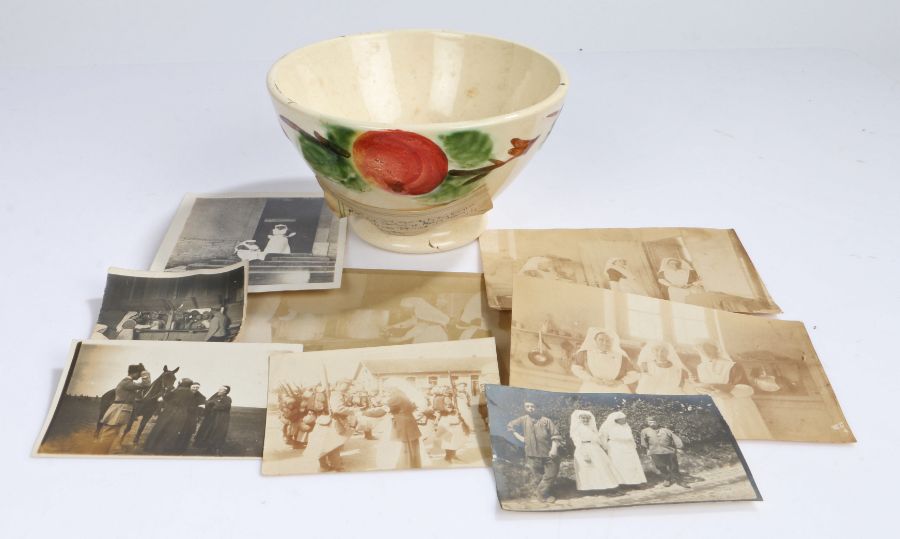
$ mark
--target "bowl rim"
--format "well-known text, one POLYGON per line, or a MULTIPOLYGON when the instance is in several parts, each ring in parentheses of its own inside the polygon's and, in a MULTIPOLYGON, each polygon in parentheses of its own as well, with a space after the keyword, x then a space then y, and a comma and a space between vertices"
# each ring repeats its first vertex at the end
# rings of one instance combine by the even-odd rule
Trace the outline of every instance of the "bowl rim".
POLYGON ((271 97, 283 106, 294 111, 319 119, 321 122, 373 130, 384 129, 399 129, 412 131, 431 130, 456 130, 477 125, 497 124, 529 116, 556 103, 561 103, 568 91, 569 79, 565 69, 551 57, 533 48, 518 42, 484 34, 449 30, 427 29, 400 29, 379 31, 345 35, 308 44, 289 51, 276 60, 268 71, 266 79, 267 87, 271 97), (275 72, 287 63, 289 57, 308 48, 337 42, 342 40, 364 38, 385 35, 407 34, 409 33, 440 34, 481 38, 517 46, 547 60, 557 72, 559 79, 557 87, 548 95, 532 105, 503 114, 482 117, 474 119, 444 122, 385 122, 360 120, 342 116, 323 113, 302 105, 289 99, 276 85, 275 72))

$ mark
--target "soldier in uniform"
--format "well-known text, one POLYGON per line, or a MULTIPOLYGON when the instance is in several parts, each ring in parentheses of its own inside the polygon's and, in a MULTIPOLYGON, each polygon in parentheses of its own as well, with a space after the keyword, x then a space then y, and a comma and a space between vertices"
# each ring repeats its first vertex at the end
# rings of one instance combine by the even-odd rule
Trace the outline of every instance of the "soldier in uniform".
POLYGON ((151 385, 150 377, 142 363, 128 366, 128 375, 119 382, 116 387, 114 400, 104 414, 100 421, 102 426, 98 438, 98 444, 103 452, 110 452, 114 443, 122 438, 132 415, 136 398, 151 385))
POLYGON ((328 413, 320 416, 317 421, 317 426, 310 435, 316 439, 308 444, 316 448, 320 467, 322 471, 343 471, 343 462, 340 453, 344 445, 352 434, 355 427, 355 421, 354 409, 349 406, 349 398, 347 393, 352 383, 346 379, 338 381, 328 400, 328 413))

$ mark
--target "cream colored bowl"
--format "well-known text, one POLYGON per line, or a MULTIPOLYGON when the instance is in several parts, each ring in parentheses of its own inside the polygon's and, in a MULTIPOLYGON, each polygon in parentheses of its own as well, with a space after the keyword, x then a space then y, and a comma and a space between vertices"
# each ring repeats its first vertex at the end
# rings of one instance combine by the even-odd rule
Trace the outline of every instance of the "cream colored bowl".
POLYGON ((525 165, 547 138, 561 109, 568 82, 563 69, 546 56, 524 46, 491 37, 442 31, 408 30, 341 37, 297 49, 278 60, 268 73, 268 86, 283 128, 315 173, 333 210, 350 217, 351 226, 363 239, 382 248, 404 252, 431 252, 459 247, 476 239, 485 228, 484 213, 492 207, 492 200, 525 165))

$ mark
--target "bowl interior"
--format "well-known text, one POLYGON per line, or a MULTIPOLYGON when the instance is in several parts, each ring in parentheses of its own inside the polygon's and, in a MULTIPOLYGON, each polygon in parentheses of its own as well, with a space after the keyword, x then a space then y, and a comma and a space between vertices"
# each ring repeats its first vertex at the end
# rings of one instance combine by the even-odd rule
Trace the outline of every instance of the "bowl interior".
POLYGON ((531 49, 495 38, 443 32, 421 31, 401 31, 345 37, 319 43, 289 53, 275 64, 270 73, 270 85, 277 98, 304 111, 352 122, 395 124, 419 124, 470 121, 511 113, 538 103, 552 95, 564 80, 564 75, 553 61, 531 49))

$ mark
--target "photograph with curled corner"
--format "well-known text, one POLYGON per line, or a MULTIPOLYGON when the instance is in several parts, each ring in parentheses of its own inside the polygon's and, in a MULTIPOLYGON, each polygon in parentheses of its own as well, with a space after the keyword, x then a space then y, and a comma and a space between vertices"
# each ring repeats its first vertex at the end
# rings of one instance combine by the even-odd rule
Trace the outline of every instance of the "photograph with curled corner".
POLYGON ((245 315, 247 292, 247 267, 245 262, 217 269, 197 270, 179 273, 129 270, 114 268, 108 269, 107 280, 98 318, 90 340, 111 340, 232 342, 238 337, 245 315))
POLYGON ((486 387, 492 452, 492 466, 501 508, 512 511, 554 511, 674 503, 722 501, 762 501, 761 496, 739 447, 710 396, 561 393, 495 385, 486 387))
POLYGON ((479 239, 489 304, 493 309, 507 310, 512 308, 513 276, 518 275, 562 281, 734 312, 761 314, 773 314, 782 312, 772 299, 735 231, 730 229, 674 228, 635 228, 628 229, 510 229, 485 231, 479 239))
POLYGON ((48 417, 35 448, 35 456, 92 456, 99 457, 258 458, 262 456, 269 354, 276 352, 301 352, 301 345, 133 341, 77 341, 71 348, 68 366, 63 373, 48 417))
POLYGON ((268 402, 262 472, 267 475, 279 475, 386 470, 447 468, 489 466, 490 452, 487 427, 487 406, 484 395, 484 385, 499 382, 494 339, 488 338, 442 343, 426 343, 344 350, 274 354, 270 360, 268 402))
POLYGON ((517 275, 515 282, 516 301, 512 313, 510 363, 510 385, 554 391, 688 395, 706 394, 712 397, 737 439, 846 443, 856 441, 803 323, 727 312, 582 285, 517 275))
POLYGON ((235 193, 227 194, 185 195, 151 266, 154 271, 180 271, 221 267, 244 261, 249 264, 248 289, 249 293, 340 288, 346 239, 346 219, 341 219, 331 211, 321 194, 278 194, 235 193))

